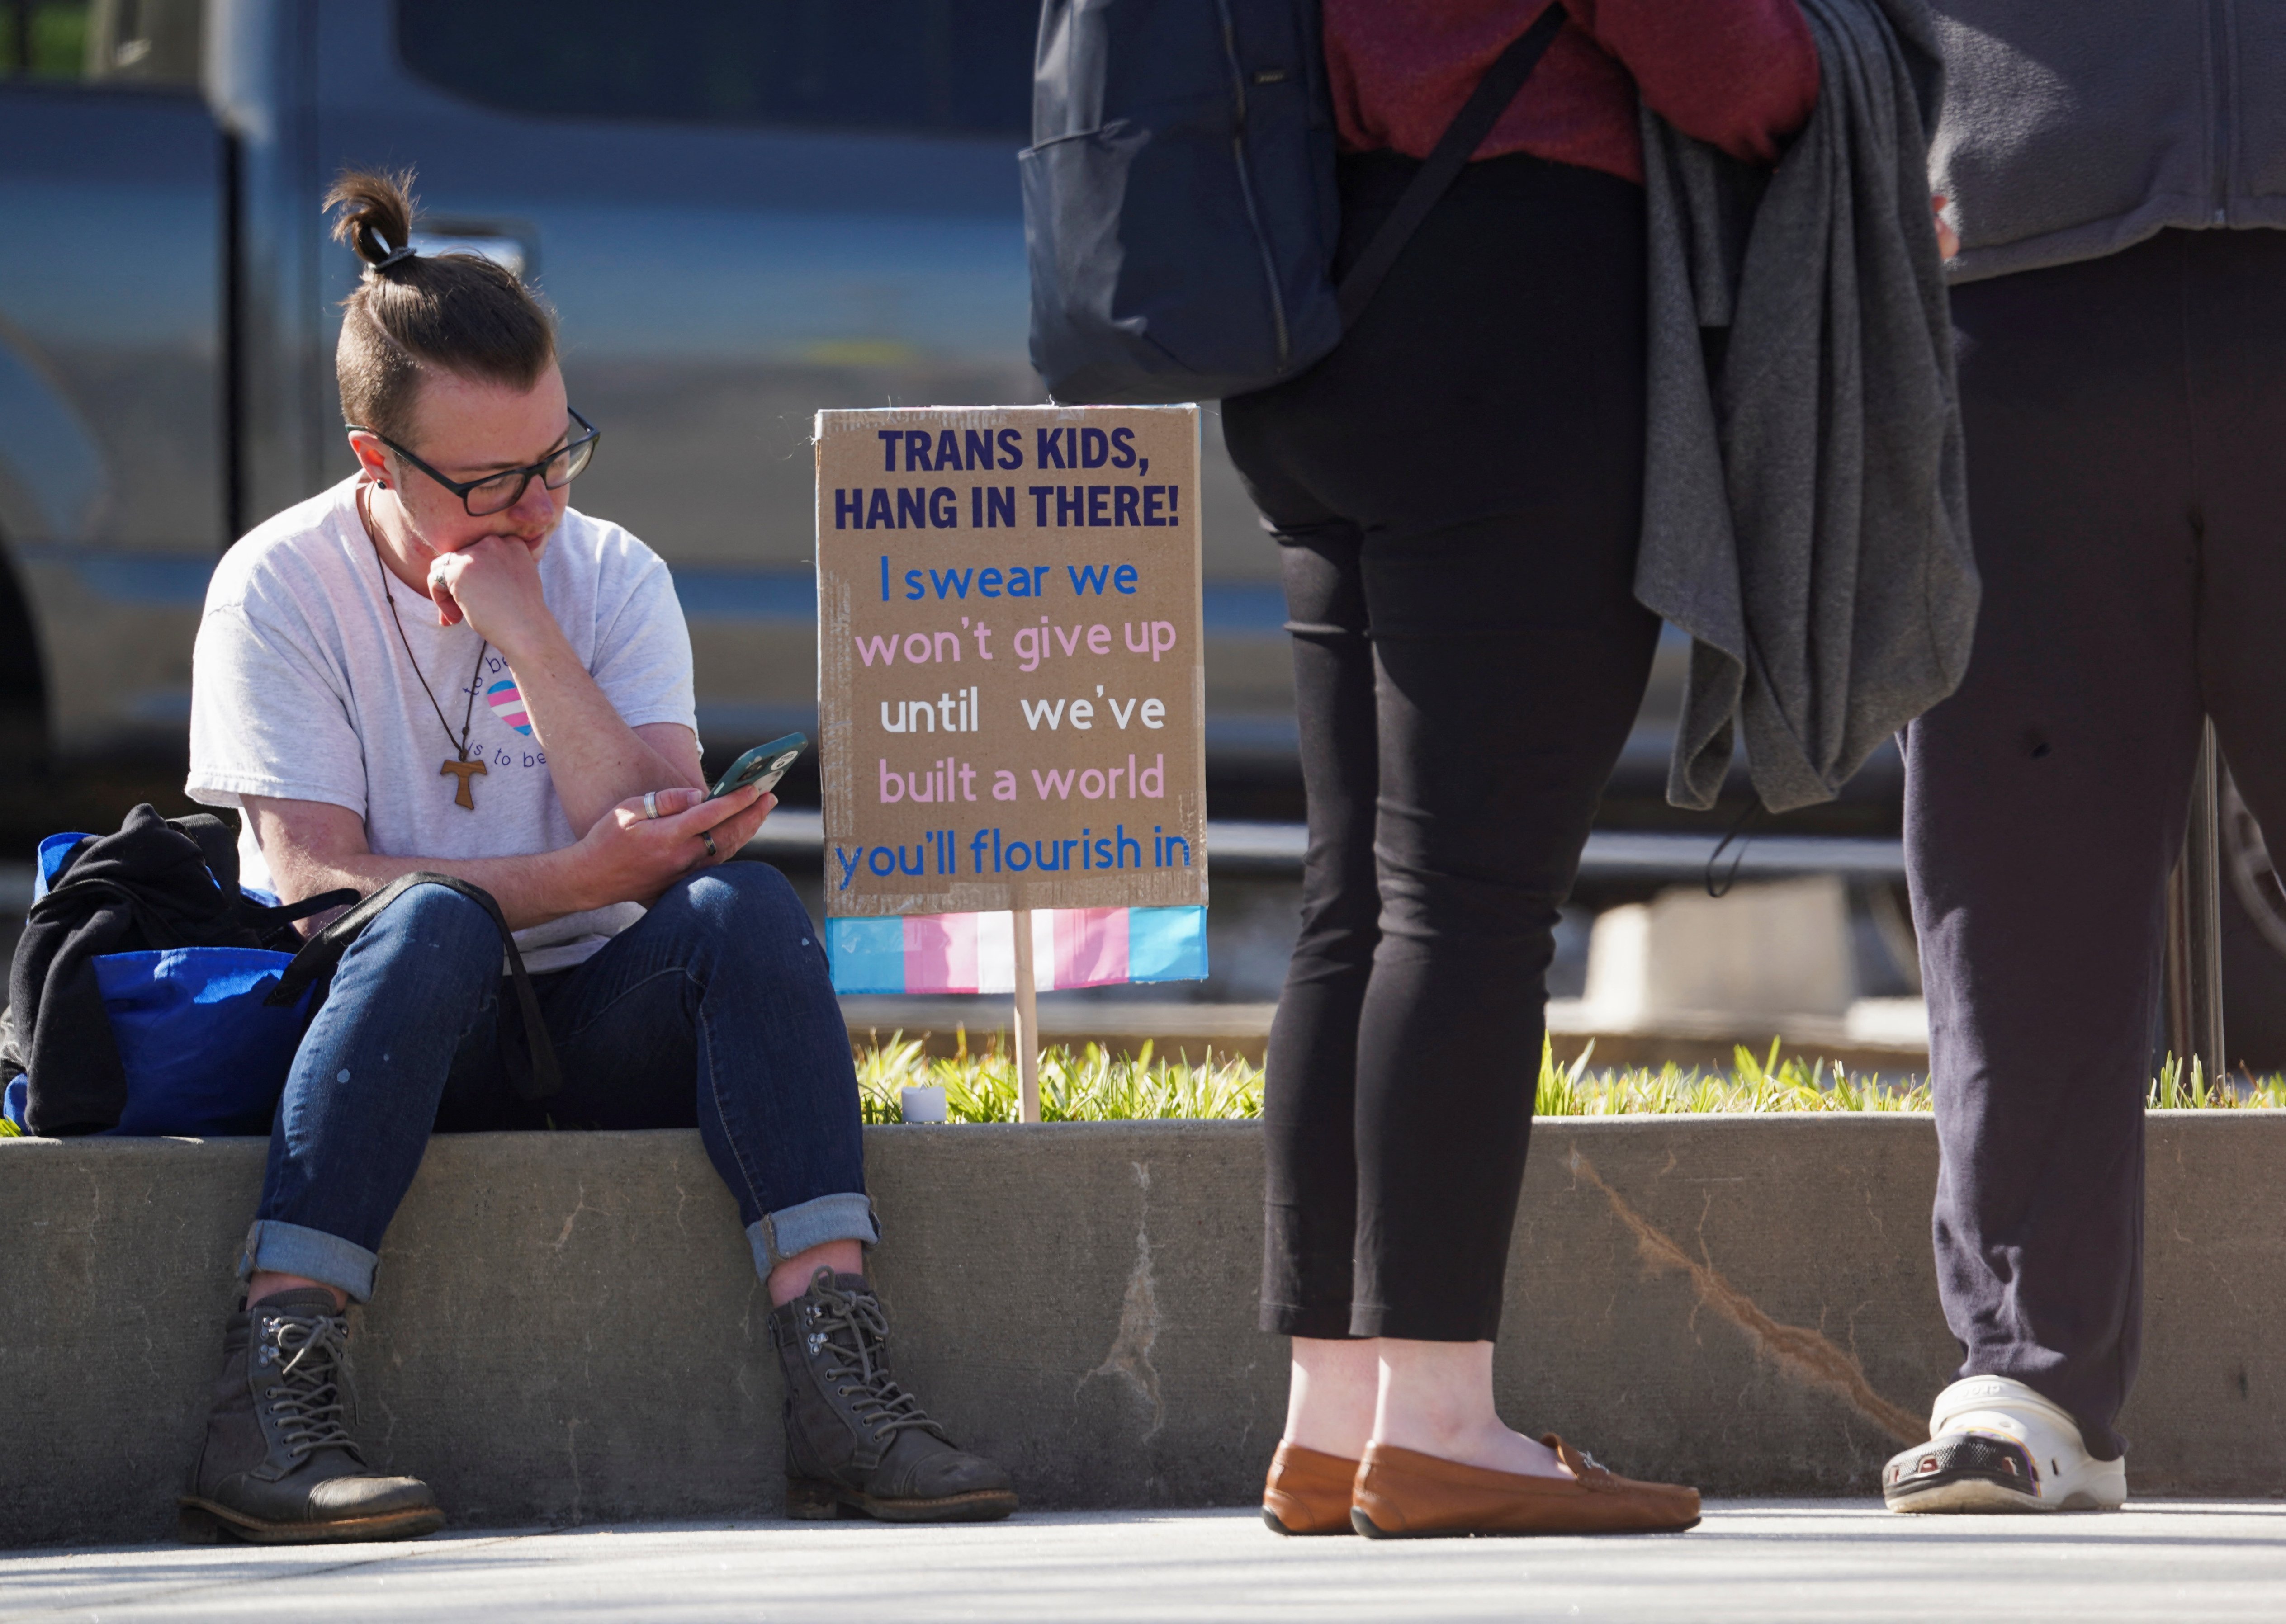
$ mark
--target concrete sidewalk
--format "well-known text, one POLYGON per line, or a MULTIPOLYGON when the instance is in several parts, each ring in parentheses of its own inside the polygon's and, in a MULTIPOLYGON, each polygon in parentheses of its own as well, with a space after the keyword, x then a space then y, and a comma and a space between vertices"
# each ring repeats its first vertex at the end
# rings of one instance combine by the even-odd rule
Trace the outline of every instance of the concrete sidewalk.
POLYGON ((1925 1519, 1891 1517, 1870 1502, 1715 1502, 1699 1529, 1684 1536, 1391 1542, 1276 1539, 1250 1511, 1032 1514, 997 1525, 929 1529, 859 1524, 631 1525, 549 1532, 450 1533, 412 1544, 288 1550, 156 1546, 0 1557, 0 1620, 312 1619, 335 1624, 388 1620, 634 1620, 674 1624, 975 1619, 1058 1620, 1602 1619, 1683 1621, 1984 1619, 2010 1620, 2277 1620, 2286 1602, 2286 1503, 2151 1502, 2117 1515, 1925 1519))

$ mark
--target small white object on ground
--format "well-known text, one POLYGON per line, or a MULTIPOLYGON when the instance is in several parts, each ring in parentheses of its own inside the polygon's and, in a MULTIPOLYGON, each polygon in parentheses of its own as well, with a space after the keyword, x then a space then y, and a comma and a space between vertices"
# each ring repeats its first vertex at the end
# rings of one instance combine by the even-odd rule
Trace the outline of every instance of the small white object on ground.
POLYGON ((907 1123, 943 1123, 949 1121, 947 1098, 944 1089, 938 1085, 907 1085, 901 1088, 902 1121, 907 1123))
POLYGON ((1747 1021, 1806 1015, 1841 1019, 1856 996, 1847 888, 1838 875, 1816 875, 1739 885, 1720 899, 1707 895, 1703 887, 1670 887, 1648 903, 1623 904, 1598 914, 1590 934, 1585 997, 1613 1031, 1655 1028, 1676 1017, 1718 1011, 1747 1021))
POLYGON ((1854 1000, 1845 1017, 1844 1034, 1847 1042, 1858 1045, 1926 1048, 1929 1038, 1927 1003, 1921 997, 1868 997, 1854 1000))

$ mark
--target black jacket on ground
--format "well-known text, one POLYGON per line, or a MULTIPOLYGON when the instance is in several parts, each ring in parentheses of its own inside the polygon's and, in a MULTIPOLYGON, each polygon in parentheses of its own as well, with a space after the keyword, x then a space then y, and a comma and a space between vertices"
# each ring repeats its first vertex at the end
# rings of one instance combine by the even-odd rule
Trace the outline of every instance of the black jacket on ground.
POLYGON ((240 890, 233 834, 218 818, 204 815, 167 821, 147 804, 136 807, 115 834, 91 837, 74 848, 56 880, 31 908, 12 962, 9 991, 15 1047, 6 1069, 28 1071, 28 1126, 35 1135, 80 1135, 116 1126, 126 1103, 126 1079, 91 962, 100 955, 191 947, 297 948, 300 939, 279 914, 247 902, 240 890))

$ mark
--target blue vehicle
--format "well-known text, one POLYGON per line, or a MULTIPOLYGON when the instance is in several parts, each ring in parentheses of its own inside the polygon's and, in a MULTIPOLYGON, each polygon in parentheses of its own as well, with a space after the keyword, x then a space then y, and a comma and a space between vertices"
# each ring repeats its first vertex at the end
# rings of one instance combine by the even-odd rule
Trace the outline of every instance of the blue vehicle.
MULTIPOLYGON (((818 407, 1042 399, 1026 351, 1028 288, 1015 154, 1029 137, 1033 0, 670 0, 638 6, 593 0, 0 0, 0 671, 18 735, 67 763, 181 758, 193 636, 209 571, 237 533, 350 471, 331 376, 336 306, 357 274, 351 253, 327 240, 318 199, 343 164, 414 167, 431 248, 458 243, 517 265, 561 311, 572 397, 607 438, 576 499, 639 533, 669 561, 690 621, 703 735, 722 753, 816 721, 810 421, 818 407)), ((1213 747, 1226 762, 1291 759, 1292 722, 1273 560, 1210 423, 1207 541, 1213 747)))
MULTIPOLYGON (((1016 154, 1029 138, 1037 0, 0 0, 0 759, 52 762, 51 784, 93 772, 110 796, 87 816, 116 817, 125 763, 143 765, 133 795, 159 792, 185 753, 192 639, 211 564, 238 533, 349 472, 331 367, 338 304, 358 275, 352 255, 328 239, 318 200, 345 164, 414 168, 430 248, 459 244, 516 265, 560 311, 572 400, 606 437, 576 496, 582 508, 624 523, 669 560, 691 625, 701 729, 720 765, 754 740, 816 727, 811 417, 818 407, 1041 400, 1027 348, 1029 290, 1016 154)), ((1274 557, 1208 418, 1202 438, 1209 766, 1220 816, 1298 816, 1289 667, 1274 557)), ((1622 821, 1673 822, 1659 803, 1686 650, 1670 637, 1610 801, 1622 821)), ((1825 821, 1842 831, 1895 829, 1898 781, 1894 753, 1879 760, 1825 821)))

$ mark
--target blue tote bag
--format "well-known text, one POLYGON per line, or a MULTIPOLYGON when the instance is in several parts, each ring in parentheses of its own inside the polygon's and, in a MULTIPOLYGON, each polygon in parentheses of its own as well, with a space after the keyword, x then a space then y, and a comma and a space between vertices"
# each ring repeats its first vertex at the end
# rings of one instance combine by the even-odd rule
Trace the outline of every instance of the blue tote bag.
MULTIPOLYGON (((93 961, 97 981, 127 1078, 127 1105, 112 1134, 206 1136, 265 1133, 310 1013, 312 989, 305 986, 291 1002, 275 1005, 266 1002, 296 955, 252 948, 193 947, 103 955, 93 961)), ((39 847, 34 899, 44 895, 75 847, 90 836, 74 832, 49 837, 39 847)), ((23 1129, 29 1090, 20 1076, 8 1085, 4 1108, 10 1121, 23 1129)), ((248 900, 264 908, 276 905, 274 895, 241 887, 248 900)))
MULTIPOLYGON (((500 935, 522 1042, 506 1055, 510 1086, 525 1100, 544 1100, 562 1086, 556 1058, 513 934, 492 895, 458 877, 420 871, 401 876, 360 901, 354 890, 327 891, 284 908, 265 891, 239 887, 249 908, 273 927, 338 906, 345 911, 295 953, 240 946, 193 946, 101 954, 89 960, 125 1078, 125 1101, 116 1123, 99 1131, 120 1135, 199 1137, 267 1133, 302 1038, 341 958, 366 927, 406 890, 429 884, 450 889, 483 907, 500 935)), ((34 904, 57 883, 84 833, 51 836, 39 848, 34 904)), ((21 1132, 28 1128, 30 1077, 17 1077, 0 1094, 0 1113, 21 1132)))

